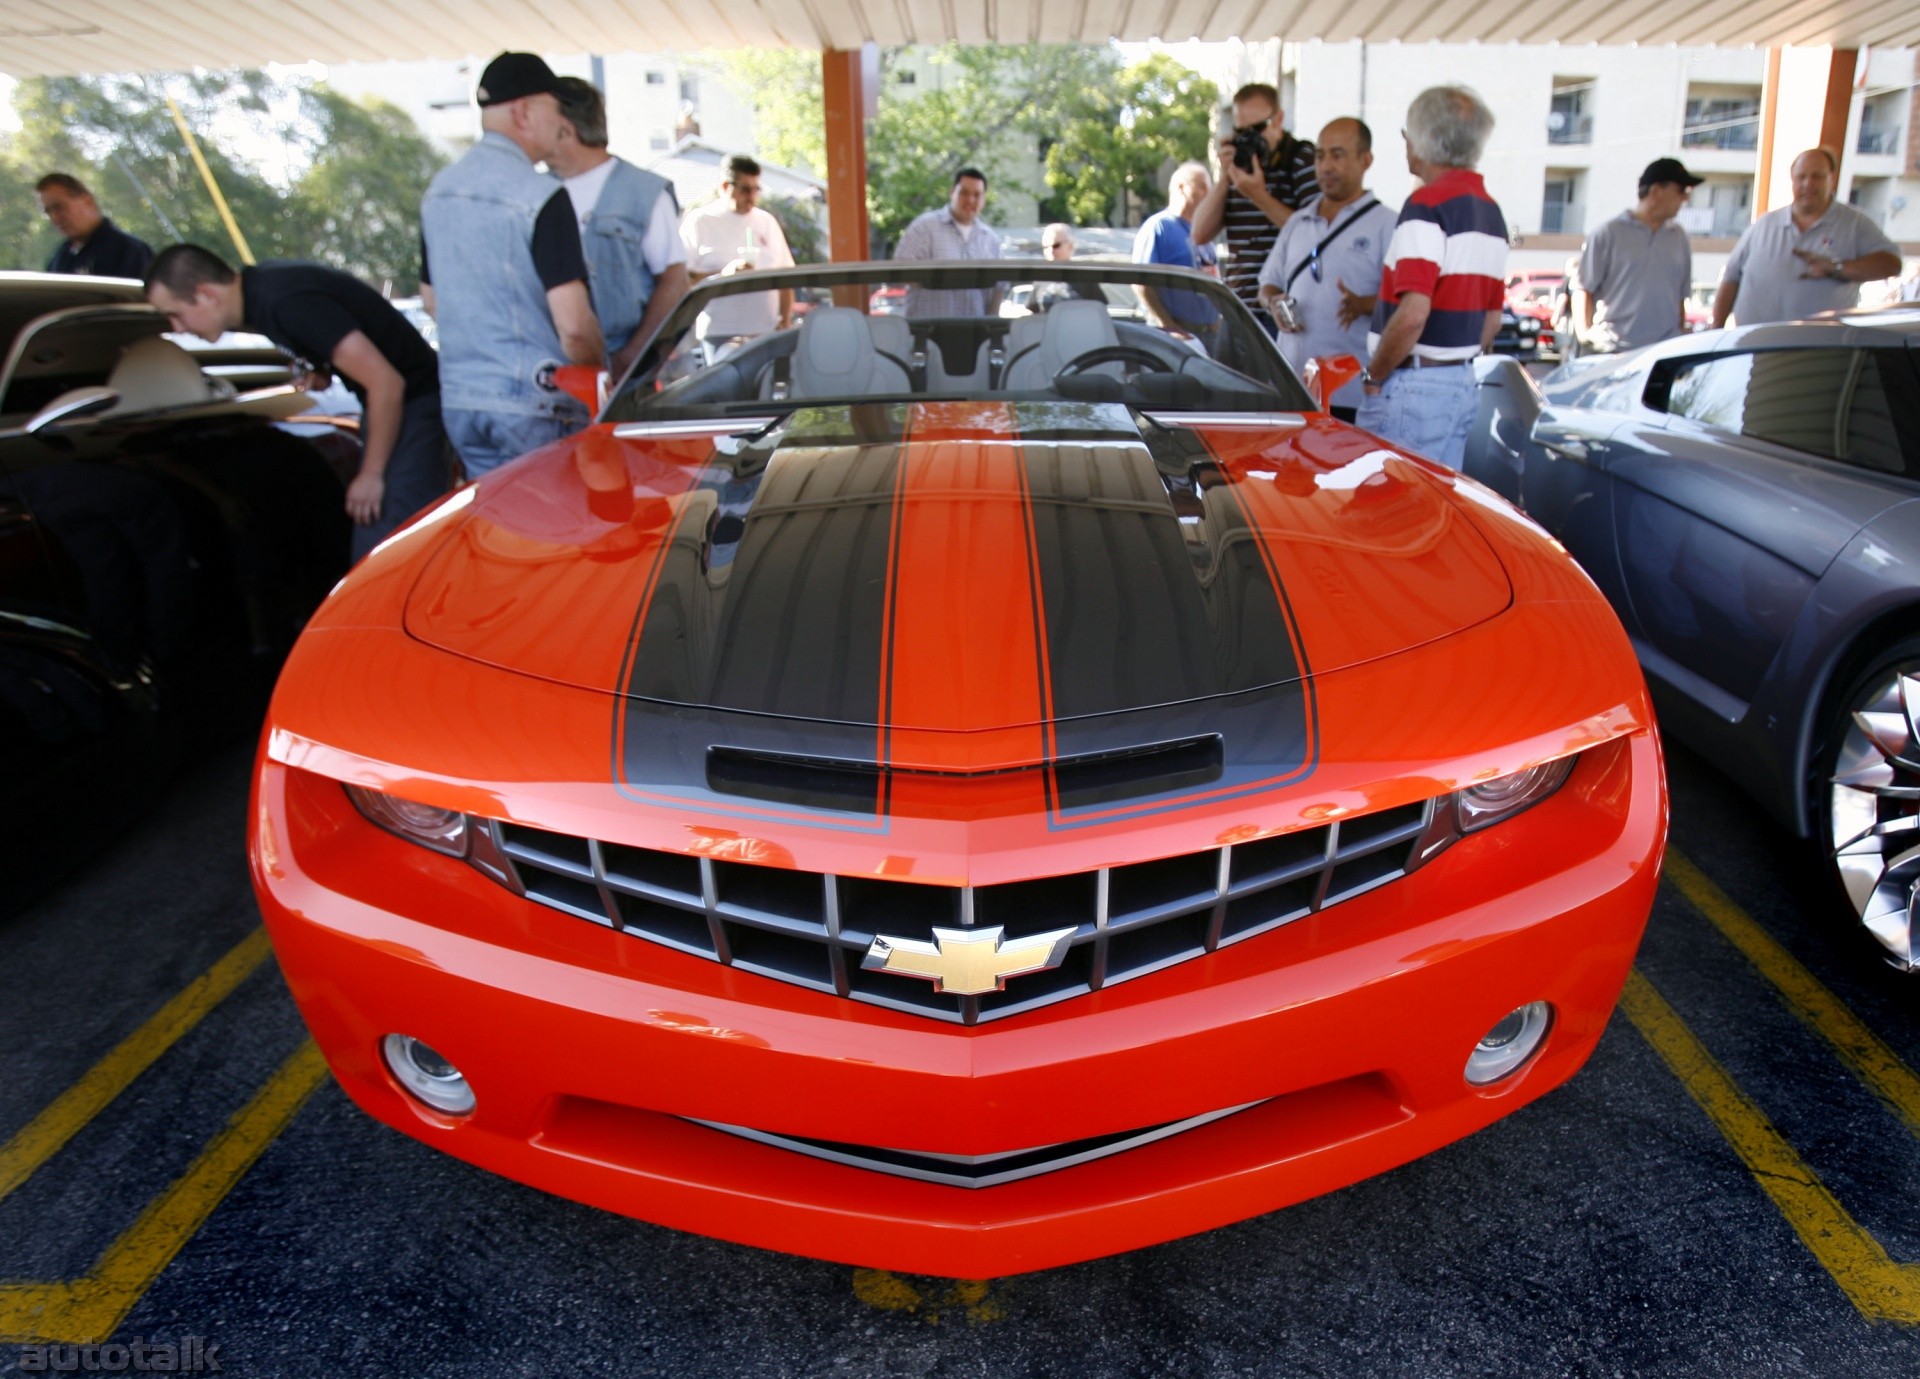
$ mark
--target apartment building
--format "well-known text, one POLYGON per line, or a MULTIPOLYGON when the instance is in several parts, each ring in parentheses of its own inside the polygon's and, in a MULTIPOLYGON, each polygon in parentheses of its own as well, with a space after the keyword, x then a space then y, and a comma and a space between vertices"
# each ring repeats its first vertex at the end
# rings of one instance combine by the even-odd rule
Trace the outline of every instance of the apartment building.
MULTIPOLYGON (((1335 115, 1361 112, 1382 146, 1372 181, 1384 200, 1401 201, 1413 187, 1395 139, 1410 97, 1429 85, 1457 82, 1474 87, 1493 109, 1497 124, 1483 163, 1485 178, 1524 248, 1556 251, 1575 247, 1586 232, 1634 202, 1639 173, 1654 157, 1677 156, 1705 180, 1682 221, 1696 237, 1696 257, 1725 250, 1752 219, 1766 53, 1760 49, 1531 45, 1361 44, 1287 44, 1281 65, 1294 98, 1289 123, 1307 134, 1335 115)), ((1915 103, 1916 49, 1864 52, 1851 110, 1839 195, 1878 219, 1896 241, 1920 241, 1920 103, 1915 103)))

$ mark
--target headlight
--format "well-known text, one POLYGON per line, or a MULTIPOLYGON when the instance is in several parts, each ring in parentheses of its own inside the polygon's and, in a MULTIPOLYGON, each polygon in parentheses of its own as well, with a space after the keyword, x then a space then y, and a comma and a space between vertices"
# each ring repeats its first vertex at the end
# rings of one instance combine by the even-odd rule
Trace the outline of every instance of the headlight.
POLYGON ((426 805, 385 793, 353 785, 343 785, 346 795, 364 817, 376 825, 409 841, 450 856, 464 857, 468 850, 469 819, 462 813, 426 805))
POLYGON ((1570 774, 1574 758, 1566 757, 1460 790, 1454 796, 1457 828, 1464 834, 1498 823, 1524 810, 1557 790, 1570 774))

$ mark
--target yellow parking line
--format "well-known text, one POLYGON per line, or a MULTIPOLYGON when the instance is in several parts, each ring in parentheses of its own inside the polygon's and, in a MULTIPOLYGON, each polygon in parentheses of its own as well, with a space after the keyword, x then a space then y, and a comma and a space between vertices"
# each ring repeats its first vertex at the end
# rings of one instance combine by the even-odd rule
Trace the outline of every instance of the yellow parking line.
POLYGON ((1863 1083, 1878 1096, 1903 1120, 1911 1133, 1920 1138, 1920 1077, 1805 967, 1681 853, 1669 847, 1663 871, 1688 901, 1731 941, 1779 992, 1791 1011, 1823 1038, 1863 1083))
POLYGON ((192 1028, 262 964, 270 951, 265 931, 256 929, 111 1051, 0 1149, 0 1199, 4 1199, 53 1155, 163 1053, 192 1028))
POLYGON ((1896 1263, 1851 1217, 1754 1102, 1744 1092, 1638 970, 1631 972, 1620 1002, 1623 1011, 1703 1109, 1819 1263, 1825 1268, 1860 1312, 1869 1319, 1920 1325, 1920 1265, 1896 1263))
POLYGON ((106 1250, 87 1277, 59 1282, 24 1281, 0 1283, 0 1343, 93 1345, 106 1340, 169 1262, 292 1119, 326 1075, 326 1064, 310 1040, 304 1043, 204 1149, 189 1168, 106 1250))

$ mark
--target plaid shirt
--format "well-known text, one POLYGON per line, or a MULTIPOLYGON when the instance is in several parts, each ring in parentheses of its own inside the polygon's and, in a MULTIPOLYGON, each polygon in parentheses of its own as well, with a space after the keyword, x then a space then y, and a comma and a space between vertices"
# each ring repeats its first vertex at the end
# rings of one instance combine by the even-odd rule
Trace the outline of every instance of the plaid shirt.
MULTIPOLYGON (((965 228, 954 222, 949 206, 918 216, 901 235, 892 256, 895 261, 962 260, 999 259, 1002 255, 1001 239, 980 217, 965 228)), ((990 293, 987 289, 933 289, 914 286, 909 295, 906 314, 910 317, 949 316, 987 316, 990 293)))

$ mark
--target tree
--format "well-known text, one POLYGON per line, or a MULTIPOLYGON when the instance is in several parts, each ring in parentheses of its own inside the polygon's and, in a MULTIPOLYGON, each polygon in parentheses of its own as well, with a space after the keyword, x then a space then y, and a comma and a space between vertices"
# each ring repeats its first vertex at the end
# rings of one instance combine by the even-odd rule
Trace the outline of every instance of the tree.
MULTIPOLYGON (((235 157, 207 132, 216 126, 243 123, 261 131, 265 146, 281 145, 289 135, 278 111, 287 107, 289 92, 260 72, 28 79, 16 89, 14 104, 23 128, 8 140, 8 159, 34 179, 47 171, 69 171, 87 183, 117 224, 157 246, 181 237, 222 250, 230 249, 229 238, 175 125, 165 99, 172 94, 199 140, 207 162, 258 257, 289 253, 282 194, 254 166, 235 157)), ((37 268, 58 241, 43 225, 39 257, 27 259, 37 268)))
POLYGON ((446 161, 404 112, 385 102, 358 103, 322 85, 304 92, 302 106, 315 128, 318 142, 312 161, 293 186, 287 210, 305 246, 301 254, 357 274, 376 287, 388 286, 396 296, 417 293, 420 253, 419 206, 426 185, 446 161))
POLYGON ((31 184, 48 171, 67 171, 85 181, 117 224, 157 247, 183 238, 236 258, 236 250, 171 115, 166 98, 176 100, 256 258, 314 258, 407 292, 418 279, 418 199, 442 159, 403 112, 386 105, 361 106, 323 87, 303 89, 248 70, 224 72, 27 80, 18 85, 14 101, 22 129, 0 142, 0 262, 40 268, 58 242, 37 212, 31 184), (243 156, 230 145, 243 139, 256 146, 258 161, 243 156))
POLYGON ((716 73, 753 110, 758 160, 823 177, 826 167, 821 57, 817 53, 791 49, 741 49, 705 55, 700 63, 716 73))
MULTIPOLYGON (((971 165, 985 173, 991 185, 1025 185, 1025 168, 1040 140, 1058 137, 1113 79, 1119 61, 1112 48, 1057 44, 942 46, 930 58, 943 80, 936 90, 917 96, 903 95, 899 84, 884 81, 878 112, 868 135, 869 216, 877 239, 891 243, 915 215, 946 203, 954 171, 971 165)), ((903 55, 898 49, 882 56, 883 73, 891 74, 903 55)), ((988 219, 998 219, 992 197, 988 200, 988 219)), ((1043 188, 1026 187, 1037 196, 1043 188)))
POLYGON ((1155 210, 1164 202, 1164 175, 1180 160, 1205 160, 1218 93, 1215 84, 1164 54, 1154 54, 1121 70, 1113 84, 1092 91, 1046 152, 1046 179, 1067 219, 1084 224, 1126 222, 1130 209, 1155 210))

